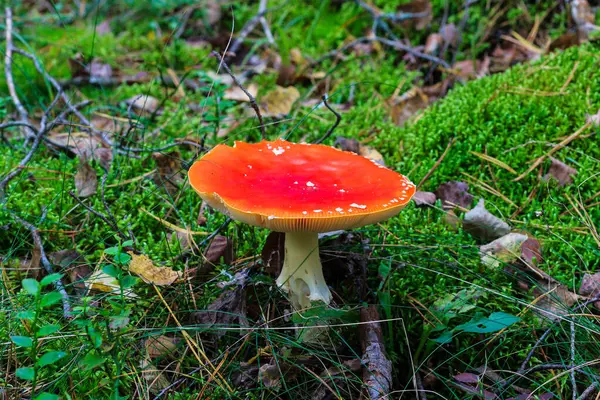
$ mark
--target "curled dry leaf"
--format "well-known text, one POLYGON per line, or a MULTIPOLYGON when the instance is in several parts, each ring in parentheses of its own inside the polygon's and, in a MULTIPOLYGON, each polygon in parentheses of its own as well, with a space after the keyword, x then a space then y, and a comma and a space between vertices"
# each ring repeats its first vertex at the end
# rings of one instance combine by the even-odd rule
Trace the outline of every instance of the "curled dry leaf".
POLYGON ((360 148, 360 142, 357 140, 353 138, 346 138, 341 136, 337 136, 335 141, 334 146, 339 148, 344 151, 347 151, 359 154, 360 148))
POLYGON ((459 382, 464 383, 471 384, 475 384, 479 383, 480 379, 480 377, 479 376, 472 373, 461 373, 454 376, 454 379, 459 382))
POLYGON ((463 80, 467 80, 476 79, 484 76, 489 73, 489 68, 491 60, 488 56, 485 56, 483 60, 476 60, 474 63, 473 60, 467 60, 456 62, 452 67, 452 72, 459 78, 463 80))
POLYGON ((399 126, 403 126, 409 119, 419 111, 427 107, 431 101, 424 91, 418 88, 413 88, 400 96, 389 100, 388 102, 391 106, 391 116, 394 123, 399 126))
MULTIPOLYGON (((192 314, 192 318, 194 322, 206 325, 210 328, 216 325, 215 330, 210 332, 218 337, 222 337, 227 331, 223 329, 219 329, 219 327, 245 327, 249 325, 246 314, 246 289, 242 286, 236 286, 235 288, 225 291, 212 303, 208 306, 207 310, 197 312, 192 314)), ((242 330, 239 334, 243 334, 242 330)))
POLYGON ((49 135, 48 139, 53 143, 72 152, 76 156, 83 160, 103 158, 101 156, 97 156, 94 154, 104 147, 101 141, 94 137, 89 136, 87 133, 59 133, 49 135))
POLYGON ((484 199, 480 199, 476 207, 465 214, 463 222, 464 229, 476 238, 484 242, 496 239, 509 233, 510 231, 510 226, 504 221, 490 213, 485 207, 484 199))
MULTIPOLYGON (((579 294, 587 297, 592 298, 596 297, 600 295, 600 273, 589 274, 585 273, 583 277, 581 285, 578 292, 579 294)), ((594 303, 595 307, 600 309, 600 300, 594 303)))
POLYGON ((160 286, 169 286, 181 277, 181 273, 170 268, 166 267, 156 267, 146 255, 137 255, 129 250, 128 254, 132 257, 129 266, 129 270, 140 277, 144 282, 160 286))
POLYGON ((529 239, 528 236, 518 233, 510 233, 480 247, 481 257, 482 263, 490 268, 496 268, 505 263, 509 263, 514 261, 520 257, 522 253, 522 245, 529 239))
POLYGON ((446 43, 451 46, 456 47, 457 43, 458 43, 459 33, 458 29, 455 24, 451 23, 442 26, 439 32, 443 39, 445 44, 446 43))
POLYGON ((422 207, 434 205, 437 198, 435 194, 435 193, 430 192, 416 191, 412 199, 415 203, 417 207, 422 207))
POLYGON ((364 145, 360 145, 359 150, 359 155, 370 159, 383 166, 385 166, 386 165, 383 157, 380 152, 369 146, 364 145))
POLYGON ((113 69, 109 64, 103 63, 97 60, 93 60, 90 64, 86 65, 85 69, 85 73, 89 76, 91 83, 100 83, 109 80, 113 75, 113 69))
POLYGON ((561 161, 551 157, 551 165, 547 174, 542 178, 547 181, 553 178, 557 180, 560 186, 569 185, 573 183, 573 176, 577 174, 577 170, 567 165, 561 161))
MULTIPOLYGON (((244 91, 240 87, 236 85, 225 90, 223 98, 227 100, 242 102, 249 102, 250 100, 244 91)), ((252 95, 252 96, 256 98, 258 93, 258 85, 253 83, 244 88, 252 95)))
POLYGON ((211 264, 216 264, 220 262, 221 258, 223 259, 223 263, 230 265, 234 259, 234 257, 232 241, 226 237, 221 235, 216 235, 212 240, 209 245, 205 252, 204 256, 207 262, 211 264))
POLYGON ((470 208, 473 201, 473 195, 468 193, 469 187, 466 183, 458 181, 450 181, 440 185, 435 192, 437 198, 441 199, 443 208, 447 210, 455 208, 457 205, 464 208, 470 208))
POLYGON ((264 117, 280 117, 290 114, 293 104, 299 99, 300 95, 299 91, 294 87, 291 86, 286 88, 277 85, 274 90, 268 93, 260 99, 260 106, 261 112, 264 117))
POLYGON ((414 28, 421 30, 428 26, 428 25, 433 19, 431 0, 413 0, 409 2, 401 5, 397 7, 397 11, 401 13, 417 14, 420 16, 404 19, 401 23, 402 26, 409 29, 414 28))
POLYGON ((125 103, 130 106, 134 109, 140 111, 150 113, 154 113, 158 108, 160 103, 158 99, 149 95, 140 94, 132 97, 126 100, 125 103))
POLYGON ((63 250, 51 253, 48 256, 51 261, 54 265, 60 266, 61 271, 65 271, 69 279, 70 285, 78 295, 84 295, 86 290, 85 280, 92 274, 92 270, 85 260, 85 259, 80 253, 75 250, 63 250))
POLYGON ((147 357, 143 357, 140 363, 139 367, 141 370, 141 374, 144 379, 148 385, 148 390, 153 393, 156 394, 167 388, 171 383, 167 378, 164 373, 157 368, 147 357))
POLYGON ((443 38, 441 34, 437 33, 431 33, 427 38, 423 52, 427 54, 431 54, 438 53, 440 50, 443 42, 443 38))
POLYGON ((78 166, 77 172, 74 177, 75 185, 77 192, 78 197, 83 197, 81 198, 89 197, 96 194, 98 185, 97 176, 96 170, 86 161, 81 160, 78 166))

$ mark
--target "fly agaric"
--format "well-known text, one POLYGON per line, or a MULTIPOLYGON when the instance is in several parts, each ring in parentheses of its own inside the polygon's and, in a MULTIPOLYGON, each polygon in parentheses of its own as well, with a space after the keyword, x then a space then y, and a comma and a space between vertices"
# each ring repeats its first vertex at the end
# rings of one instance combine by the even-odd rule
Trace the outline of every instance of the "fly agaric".
POLYGON ((298 309, 306 308, 314 301, 330 302, 332 297, 324 278, 319 256, 318 233, 359 227, 385 220, 397 214, 409 201, 415 192, 415 185, 405 177, 365 157, 324 145, 292 143, 284 140, 264 141, 254 144, 236 141, 233 147, 218 145, 193 164, 188 173, 191 185, 209 205, 236 220, 252 225, 285 233, 285 252, 283 268, 277 280, 278 286, 288 293, 292 304, 298 309))

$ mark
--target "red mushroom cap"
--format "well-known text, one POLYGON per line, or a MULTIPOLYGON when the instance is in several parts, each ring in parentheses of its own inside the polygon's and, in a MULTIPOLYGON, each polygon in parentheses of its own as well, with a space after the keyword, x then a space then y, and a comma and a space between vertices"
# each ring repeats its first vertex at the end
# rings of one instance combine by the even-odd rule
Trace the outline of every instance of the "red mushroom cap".
POLYGON ((250 144, 236 141, 234 146, 218 145, 192 165, 188 173, 191 185, 208 204, 237 220, 253 225, 281 232, 321 232, 359 227, 387 219, 396 214, 407 204, 415 192, 415 185, 402 175, 359 155, 323 145, 290 143, 284 140, 276 140, 250 144))

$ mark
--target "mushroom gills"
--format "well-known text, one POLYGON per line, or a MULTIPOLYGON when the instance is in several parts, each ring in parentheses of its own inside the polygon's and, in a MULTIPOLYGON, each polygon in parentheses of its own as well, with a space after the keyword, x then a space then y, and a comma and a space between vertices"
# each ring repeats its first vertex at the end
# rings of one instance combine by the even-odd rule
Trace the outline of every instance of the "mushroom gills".
POLYGON ((326 304, 330 303, 332 296, 323 276, 322 266, 319 255, 318 238, 318 234, 313 232, 286 232, 285 237, 285 254, 283 268, 276 282, 279 287, 288 293, 292 305, 297 309, 302 309, 310 307, 312 302, 320 301, 326 304))

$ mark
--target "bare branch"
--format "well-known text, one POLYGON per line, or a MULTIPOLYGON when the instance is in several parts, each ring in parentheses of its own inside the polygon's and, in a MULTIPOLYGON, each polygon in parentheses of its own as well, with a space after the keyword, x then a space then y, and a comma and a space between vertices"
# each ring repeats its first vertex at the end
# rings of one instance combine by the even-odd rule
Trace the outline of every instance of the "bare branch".
POLYGON ((32 126, 29 120, 28 113, 22 104, 17 94, 12 71, 13 51, 14 50, 12 37, 13 29, 12 11, 10 7, 5 7, 6 21, 5 26, 6 40, 5 63, 5 75, 7 84, 11 98, 19 114, 21 125, 26 127, 26 135, 29 139, 35 136, 36 129, 32 129, 32 126))

